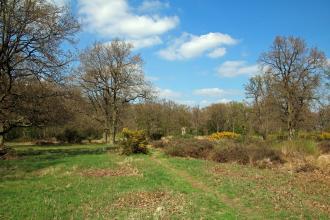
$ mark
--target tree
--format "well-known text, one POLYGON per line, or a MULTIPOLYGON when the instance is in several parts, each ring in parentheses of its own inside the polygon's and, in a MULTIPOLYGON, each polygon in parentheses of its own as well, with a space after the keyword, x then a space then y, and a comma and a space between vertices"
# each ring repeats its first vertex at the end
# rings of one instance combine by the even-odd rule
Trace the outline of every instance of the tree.
MULTIPOLYGON (((70 53, 61 49, 61 44, 65 41, 72 42, 72 37, 79 27, 77 22, 70 13, 68 8, 63 7, 59 7, 45 0, 0 0, 0 103, 0 145, 3 145, 3 135, 15 127, 23 127, 33 125, 37 123, 27 116, 25 111, 18 107, 22 99, 26 100, 30 95, 30 90, 21 90, 20 87, 25 84, 25 80, 33 80, 58 81, 62 76, 61 72, 67 65, 70 59, 70 53)), ((33 96, 34 99, 41 98, 38 96, 33 96)))
POLYGON ((252 111, 253 115, 252 118, 254 130, 263 137, 264 141, 266 139, 270 129, 270 124, 275 112, 274 109, 276 107, 273 102, 273 99, 271 91, 271 78, 267 74, 263 75, 258 75, 250 78, 248 83, 245 87, 247 98, 252 99, 253 107, 252 111))
POLYGON ((138 55, 132 55, 131 51, 132 47, 129 43, 116 39, 109 44, 95 43, 92 47, 85 50, 80 56, 80 66, 78 69, 78 80, 86 95, 89 99, 95 111, 96 119, 103 123, 106 136, 106 142, 108 142, 108 133, 111 132, 112 136, 112 142, 115 143, 118 129, 118 125, 122 108, 128 103, 140 100, 144 100, 150 96, 151 88, 149 84, 144 78, 142 63, 142 58, 138 55))
POLYGON ((320 84, 320 78, 323 73, 326 62, 325 55, 316 48, 308 48, 305 42, 301 38, 287 37, 276 37, 269 51, 262 54, 260 58, 260 63, 270 75, 272 79, 272 87, 271 91, 275 102, 280 108, 281 118, 286 125, 289 137, 290 140, 294 135, 300 121, 303 120, 302 115, 304 109, 309 108, 312 101, 317 98, 316 95, 316 90, 320 84))

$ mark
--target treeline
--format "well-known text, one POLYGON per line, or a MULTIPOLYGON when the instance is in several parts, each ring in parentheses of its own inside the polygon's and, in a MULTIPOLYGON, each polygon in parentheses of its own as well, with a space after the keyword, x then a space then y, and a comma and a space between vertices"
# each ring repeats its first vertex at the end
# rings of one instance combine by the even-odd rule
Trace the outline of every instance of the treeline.
POLYGON ((55 138, 64 142, 78 142, 85 140, 102 139, 106 142, 115 142, 123 127, 144 130, 150 138, 156 139, 162 136, 177 135, 205 135, 220 131, 231 131, 245 135, 260 135, 265 139, 270 135, 276 134, 292 139, 300 131, 322 132, 330 130, 329 89, 330 68, 325 54, 316 48, 310 48, 302 39, 293 37, 277 37, 267 52, 261 54, 259 61, 261 74, 251 78, 245 87, 247 101, 213 105, 202 108, 182 105, 169 101, 159 100, 152 84, 145 79, 144 74, 142 57, 132 53, 132 45, 119 39, 115 39, 110 43, 96 42, 78 54, 69 50, 68 44, 75 43, 75 35, 79 30, 79 23, 67 7, 59 7, 49 1, 39 0, 32 1, 22 0, 0 0, 0 136, 0 145, 3 145, 3 136, 8 140, 30 140, 55 138), (80 61, 74 67, 70 64, 76 59, 80 61))

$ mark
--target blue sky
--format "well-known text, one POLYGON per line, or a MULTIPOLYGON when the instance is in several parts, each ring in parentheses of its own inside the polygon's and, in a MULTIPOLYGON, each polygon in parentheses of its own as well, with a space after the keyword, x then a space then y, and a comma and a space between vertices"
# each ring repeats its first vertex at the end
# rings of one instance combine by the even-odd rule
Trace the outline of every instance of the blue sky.
MULTIPOLYGON (((240 101, 244 99, 244 85, 250 76, 258 73, 257 59, 263 51, 267 51, 277 35, 288 36, 296 36, 305 39, 308 45, 317 47, 330 57, 330 0, 324 0, 239 0, 167 0, 71 0, 70 4, 73 11, 82 23, 82 30, 78 35, 79 40, 78 49, 84 48, 96 41, 102 41, 106 42, 117 37, 127 40, 135 45, 134 53, 140 53, 145 63, 145 74, 158 90, 160 97, 170 99, 183 104, 205 106, 215 102, 240 101)), ((69 0, 54 0, 59 4, 69 0)))

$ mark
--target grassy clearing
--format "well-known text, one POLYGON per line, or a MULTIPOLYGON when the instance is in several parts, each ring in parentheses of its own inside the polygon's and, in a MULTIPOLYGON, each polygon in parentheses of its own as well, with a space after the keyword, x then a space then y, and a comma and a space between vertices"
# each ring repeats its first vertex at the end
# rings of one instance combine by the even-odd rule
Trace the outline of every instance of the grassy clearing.
POLYGON ((137 219, 235 219, 239 218, 256 219, 301 219, 330 219, 330 200, 328 194, 330 190, 330 181, 329 177, 316 172, 312 173, 290 173, 267 169, 259 169, 254 167, 234 164, 221 164, 209 161, 182 158, 168 157, 159 151, 154 150, 148 155, 122 156, 115 153, 107 153, 104 145, 81 145, 77 146, 58 146, 54 147, 28 146, 17 146, 20 156, 14 160, 0 161, 0 219, 126 219, 130 218, 137 219))

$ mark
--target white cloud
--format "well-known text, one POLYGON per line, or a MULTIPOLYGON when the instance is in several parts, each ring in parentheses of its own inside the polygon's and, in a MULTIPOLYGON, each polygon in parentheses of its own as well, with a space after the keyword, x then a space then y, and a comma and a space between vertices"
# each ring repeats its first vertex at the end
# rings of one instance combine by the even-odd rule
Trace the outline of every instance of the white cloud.
POLYGON ((224 98, 222 99, 217 100, 216 104, 217 103, 228 103, 232 101, 232 100, 224 98))
POLYGON ((220 76, 227 77, 233 77, 241 75, 255 75, 259 73, 259 68, 257 64, 252 65, 248 65, 246 61, 227 61, 218 67, 217 71, 220 76))
MULTIPOLYGON (((219 46, 226 45, 232 45, 238 42, 228 34, 216 33, 210 33, 206 34, 198 36, 187 33, 183 33, 178 39, 175 39, 169 47, 160 51, 159 50, 159 55, 163 58, 169 60, 180 60, 189 59, 200 56, 208 51, 212 54, 217 47, 219 50, 219 46)), ((217 50, 216 55, 218 55, 221 53, 217 50)), ((222 53, 226 53, 223 50, 222 53)))
POLYGON ((205 88, 203 89, 198 89, 193 92, 193 94, 203 96, 207 96, 218 97, 224 95, 226 93, 223 89, 215 88, 205 88))
POLYGON ((138 7, 138 11, 143 13, 144 12, 153 12, 158 11, 162 9, 169 8, 170 6, 171 5, 167 2, 162 2, 158 0, 144 0, 141 5, 138 7))
POLYGON ((220 47, 221 48, 217 48, 209 53, 208 56, 212 58, 218 58, 224 56, 226 53, 226 48, 220 47))
POLYGON ((156 45, 161 44, 163 43, 159 36, 153 36, 151 37, 150 37, 139 39, 135 39, 127 40, 127 42, 131 43, 134 47, 133 46, 133 50, 137 50, 143 48, 150 47, 156 45))
POLYGON ((170 89, 166 89, 156 88, 156 92, 157 92, 159 97, 161 98, 168 99, 176 99, 182 96, 182 94, 178 92, 176 92, 170 89))
POLYGON ((179 22, 179 18, 176 16, 160 16, 156 14, 150 15, 135 13, 133 8, 129 6, 128 1, 126 0, 78 0, 79 6, 79 13, 85 25, 92 31, 106 37, 118 37, 130 39, 140 40, 144 38, 152 37, 154 43, 143 43, 148 46, 155 44, 155 36, 159 36, 176 27, 179 22))

